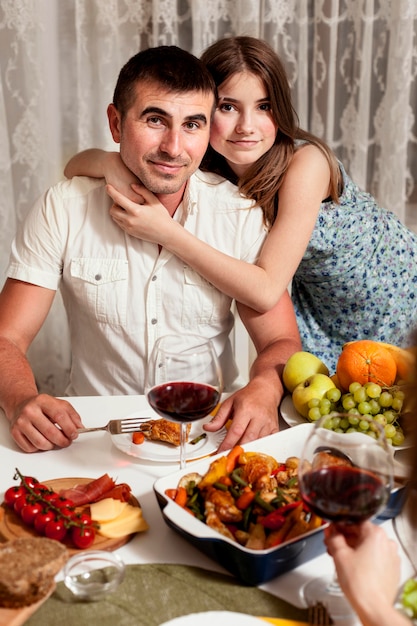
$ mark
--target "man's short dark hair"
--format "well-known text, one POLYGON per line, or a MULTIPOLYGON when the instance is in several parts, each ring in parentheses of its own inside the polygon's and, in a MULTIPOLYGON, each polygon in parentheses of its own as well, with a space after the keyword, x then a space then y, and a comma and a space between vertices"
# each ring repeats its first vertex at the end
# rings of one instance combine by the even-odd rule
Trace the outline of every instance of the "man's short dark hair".
POLYGON ((121 69, 115 89, 113 99, 113 103, 123 118, 135 99, 135 86, 138 81, 159 83, 166 90, 175 93, 183 93, 193 91, 200 91, 204 93, 213 93, 216 101, 217 95, 217 89, 211 74, 203 63, 196 57, 190 53, 175 46, 160 46, 141 51, 132 57, 121 69))

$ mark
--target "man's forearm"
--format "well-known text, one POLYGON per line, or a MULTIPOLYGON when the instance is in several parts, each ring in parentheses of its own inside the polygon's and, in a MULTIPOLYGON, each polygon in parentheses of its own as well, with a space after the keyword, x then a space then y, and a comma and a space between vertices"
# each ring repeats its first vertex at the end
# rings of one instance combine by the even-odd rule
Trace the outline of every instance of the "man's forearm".
POLYGON ((17 407, 22 405, 28 399, 38 394, 36 383, 31 367, 26 357, 18 347, 11 340, 4 338, 0 338, 0 406, 4 411, 8 420, 12 419, 17 407))
POLYGON ((301 343, 298 337, 290 337, 277 340, 260 352, 251 367, 250 372, 250 380, 259 379, 270 388, 270 392, 276 395, 277 403, 281 400, 284 390, 282 379, 282 372, 285 364, 289 357, 295 352, 301 350, 301 343))

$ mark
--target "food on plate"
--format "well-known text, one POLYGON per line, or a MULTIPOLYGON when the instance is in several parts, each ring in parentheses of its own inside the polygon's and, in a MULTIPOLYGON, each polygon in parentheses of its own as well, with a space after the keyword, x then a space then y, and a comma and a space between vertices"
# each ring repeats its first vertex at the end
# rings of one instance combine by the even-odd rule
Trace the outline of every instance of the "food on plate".
POLYGON ((356 381, 363 385, 368 382, 372 382, 385 387, 391 387, 395 383, 397 376, 397 366, 392 353, 379 342, 368 340, 360 340, 345 344, 336 364, 336 373, 341 387, 344 391, 348 390, 350 384, 356 381))
POLYGON ((71 499, 75 507, 93 502, 107 497, 111 497, 125 501, 129 500, 131 493, 131 489, 126 483, 117 484, 107 473, 100 477, 87 483, 82 483, 60 492, 61 497, 65 497, 71 499))
POLYGON ((304 382, 306 379, 315 374, 321 373, 319 374, 329 375, 329 369, 317 356, 309 352, 303 351, 299 351, 292 354, 287 361, 284 367, 282 376, 284 384, 287 390, 292 393, 297 385, 304 382))
POLYGON ((335 385, 331 378, 327 375, 318 373, 311 376, 303 382, 296 386, 292 394, 293 403, 297 411, 304 417, 308 417, 308 413, 309 409, 308 404, 311 399, 316 398, 320 399, 323 398, 328 390, 335 388, 335 385))
POLYGON ((417 618, 417 578, 408 579, 404 585, 400 599, 402 607, 410 618, 415 619, 417 618))
MULTIPOLYGON (((181 424, 162 418, 161 419, 151 420, 148 422, 141 423, 141 430, 146 438, 153 441, 161 441, 176 446, 180 446, 180 432, 181 424)), ((188 436, 191 428, 191 424, 187 424, 186 436, 186 441, 188 440, 188 436)))
POLYGON ((270 455, 258 452, 244 451, 242 447, 236 445, 229 453, 214 460, 204 476, 194 472, 183 476, 176 487, 166 490, 166 495, 193 515, 224 536, 250 549, 259 550, 274 547, 320 526, 324 522, 303 504, 298 487, 298 457, 290 457, 282 464, 270 455))
POLYGON ((143 517, 142 511, 139 507, 133 506, 127 503, 120 503, 124 505, 119 509, 113 509, 111 503, 108 503, 108 509, 101 509, 97 512, 94 508, 94 504, 90 507, 92 519, 98 523, 98 531, 102 536, 113 539, 148 530, 148 525, 143 517))
POLYGON ((20 484, 7 489, 4 498, 4 504, 27 525, 34 533, 62 542, 67 542, 79 549, 88 549, 94 544, 96 533, 108 538, 122 537, 148 528, 139 506, 133 506, 128 502, 131 498, 130 486, 123 484, 117 485, 107 474, 103 477, 77 485, 73 488, 62 490, 58 493, 31 477, 24 477, 17 469, 15 478, 20 478, 20 484), (96 520, 92 517, 91 508, 94 504, 96 520), (76 497, 77 505, 68 496, 72 494, 76 497), (97 519, 103 520, 103 524, 98 523, 97 519), (104 493, 108 494, 106 498, 102 497, 104 493), (85 499, 88 499, 89 508, 85 499), (79 502, 83 503, 80 507, 79 502))
POLYGON ((145 440, 145 436, 143 432, 141 431, 137 431, 132 433, 132 442, 136 445, 141 445, 145 440))
POLYGON ((40 537, 22 537, 0 545, 0 607, 17 608, 30 605, 40 600, 47 595, 54 583, 55 576, 64 565, 68 557, 68 553, 66 547, 57 541, 40 537))

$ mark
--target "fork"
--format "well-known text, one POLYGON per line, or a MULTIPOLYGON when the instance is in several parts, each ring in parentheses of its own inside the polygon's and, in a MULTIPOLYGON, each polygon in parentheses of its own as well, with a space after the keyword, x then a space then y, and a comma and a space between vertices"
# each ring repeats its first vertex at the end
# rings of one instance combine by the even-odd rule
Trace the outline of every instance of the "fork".
POLYGON ((323 604, 319 602, 318 604, 312 605, 308 607, 308 626, 330 626, 333 622, 326 608, 323 604))
POLYGON ((80 434, 88 432, 102 431, 106 431, 113 435, 120 434, 128 433, 138 431, 141 429, 141 424, 153 418, 147 417, 137 417, 135 418, 129 418, 113 420, 110 420, 107 425, 99 427, 85 428, 81 428, 76 431, 80 434))

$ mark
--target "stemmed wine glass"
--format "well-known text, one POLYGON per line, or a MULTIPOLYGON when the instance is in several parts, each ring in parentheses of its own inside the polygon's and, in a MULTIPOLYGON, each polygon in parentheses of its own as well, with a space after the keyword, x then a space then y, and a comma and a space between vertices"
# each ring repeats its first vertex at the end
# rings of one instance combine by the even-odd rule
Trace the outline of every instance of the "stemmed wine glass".
POLYGON ((186 465, 186 452, 187 424, 202 419, 211 413, 219 403, 223 387, 223 377, 216 352, 211 340, 190 334, 191 335, 166 335, 159 338, 154 345, 148 364, 147 379, 145 386, 145 390, 149 404, 158 414, 167 419, 181 424, 180 433, 180 469, 184 469, 186 465))
MULTIPOLYGON (((347 433, 340 433, 330 429, 329 416, 324 416, 316 422, 304 445, 299 464, 298 475, 301 497, 310 510, 326 520, 335 523, 340 532, 349 531, 348 527, 374 517, 383 510, 388 500, 392 486, 393 474, 393 461, 383 428, 368 416, 360 416, 369 421, 368 435, 359 432, 347 433)), ((317 578, 305 584, 301 592, 305 602, 309 606, 321 603, 325 605, 330 615, 336 622, 354 616, 354 612, 339 586, 336 575, 330 580, 317 578)))

